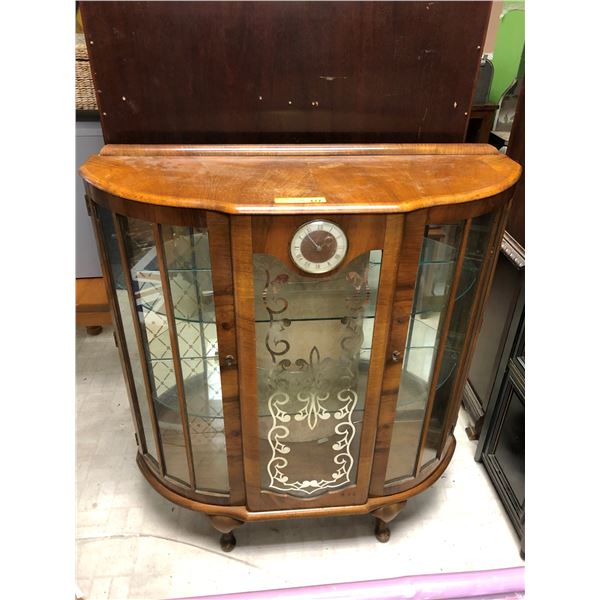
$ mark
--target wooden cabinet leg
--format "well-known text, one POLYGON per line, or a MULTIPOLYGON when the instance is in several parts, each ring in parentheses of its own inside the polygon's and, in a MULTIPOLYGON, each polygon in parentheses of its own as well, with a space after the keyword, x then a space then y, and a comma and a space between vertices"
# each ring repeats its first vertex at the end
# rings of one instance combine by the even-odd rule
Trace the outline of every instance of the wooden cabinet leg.
POLYGON ((87 326, 86 329, 87 334, 92 336, 99 335, 103 330, 102 326, 98 326, 96 325, 94 326, 87 326))
POLYGON ((483 424, 484 418, 482 415, 477 421, 474 426, 466 426, 465 431, 469 440, 474 441, 479 440, 483 424))
POLYGON ((241 526, 244 522, 222 515, 216 516, 212 515, 208 515, 212 525, 217 531, 221 532, 220 543, 221 547, 224 552, 228 552, 232 551, 236 544, 236 539, 232 532, 236 528, 241 526))
POLYGON ((375 528, 374 532, 377 540, 382 543, 389 541, 391 533, 388 525, 400 512, 406 506, 406 501, 401 502, 381 507, 375 510, 371 513, 375 518, 375 528))
POLYGON ((375 527, 374 531, 376 539, 382 543, 386 543, 390 538, 391 533, 388 524, 380 518, 375 518, 375 527))

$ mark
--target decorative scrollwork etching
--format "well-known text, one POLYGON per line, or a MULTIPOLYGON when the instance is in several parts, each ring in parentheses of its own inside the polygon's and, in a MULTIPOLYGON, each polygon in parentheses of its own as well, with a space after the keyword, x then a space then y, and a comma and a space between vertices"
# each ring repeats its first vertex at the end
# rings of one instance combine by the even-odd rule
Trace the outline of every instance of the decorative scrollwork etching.
POLYGON ((350 449, 356 433, 353 412, 358 402, 358 373, 361 349, 364 340, 363 325, 364 308, 370 297, 368 281, 368 260, 360 259, 358 269, 321 280, 328 294, 333 290, 338 296, 344 316, 330 319, 328 325, 338 342, 333 345, 327 340, 329 356, 323 358, 316 344, 311 347, 307 358, 291 358, 291 337, 287 330, 296 322, 285 316, 290 304, 284 293, 291 277, 284 272, 272 277, 272 269, 262 269, 265 277, 261 298, 269 319, 264 345, 274 366, 269 370, 267 382, 270 428, 267 435, 271 453, 266 469, 269 477, 268 489, 309 496, 352 484, 351 474, 355 461, 350 449), (330 449, 327 454, 331 472, 327 475, 327 467, 319 469, 319 478, 307 478, 313 465, 306 461, 306 474, 301 458, 295 452, 314 452, 317 444, 326 444, 330 449), (305 450, 297 445, 306 443, 305 450))
POLYGON ((274 316, 285 312, 289 305, 288 301, 284 298, 279 296, 282 287, 287 283, 289 276, 283 273, 278 275, 272 280, 269 270, 265 270, 266 278, 266 282, 262 294, 262 299, 266 310, 269 315, 270 326, 267 332, 265 340, 266 347, 274 364, 276 361, 276 357, 284 355, 289 351, 290 345, 287 340, 278 338, 275 333, 274 322, 278 323, 280 332, 290 326, 291 322, 288 318, 275 321, 274 316), (278 350, 276 346, 283 346, 278 350))
MULTIPOLYGON (((272 457, 267 466, 267 470, 270 477, 270 488, 282 491, 299 491, 309 495, 328 489, 332 489, 351 483, 350 476, 354 460, 350 452, 350 446, 355 434, 355 427, 351 420, 352 412, 356 404, 358 397, 355 391, 347 389, 339 392, 336 398, 344 405, 332 415, 335 419, 340 421, 335 427, 335 432, 339 437, 330 447, 337 452, 332 460, 340 467, 331 474, 330 479, 289 481, 288 477, 284 474, 284 470, 288 465, 288 460, 282 455, 289 454, 290 448, 281 441, 290 435, 289 428, 280 422, 290 422, 290 415, 281 410, 280 406, 286 404, 289 400, 289 395, 276 391, 269 399, 269 407, 272 418, 272 425, 268 435, 269 442, 272 450, 272 457)), ((327 420, 332 416, 327 412, 327 420)))

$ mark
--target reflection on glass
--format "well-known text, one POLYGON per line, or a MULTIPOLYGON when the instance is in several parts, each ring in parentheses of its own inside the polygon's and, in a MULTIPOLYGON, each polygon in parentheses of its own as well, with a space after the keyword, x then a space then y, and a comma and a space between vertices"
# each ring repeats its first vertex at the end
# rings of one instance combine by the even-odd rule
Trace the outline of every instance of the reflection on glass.
POLYGON ((440 376, 437 384, 429 426, 426 437, 421 467, 426 467, 437 455, 443 442, 441 438, 454 381, 456 376, 455 366, 463 349, 467 328, 484 257, 487 250, 492 219, 492 212, 477 218, 473 219, 467 242, 467 249, 460 276, 459 283, 445 347, 440 376))
POLYGON ((373 251, 357 258, 344 269, 328 277, 305 277, 288 268, 271 255, 254 254, 254 272, 261 479, 262 488, 305 498, 309 498, 355 483, 370 356, 382 251, 373 251))
POLYGON ((137 313, 140 324, 149 373, 155 411, 157 416, 163 454, 167 474, 189 485, 189 476, 182 428, 178 405, 160 402, 167 395, 172 394, 176 386, 172 352, 165 309, 163 292, 151 224, 134 218, 128 218, 124 224, 124 240, 132 281, 137 313))
POLYGON ((114 284, 117 307, 121 318, 126 347, 124 350, 128 355, 143 428, 147 451, 152 458, 157 459, 156 449, 149 412, 148 400, 145 390, 141 365, 126 286, 123 275, 117 240, 111 213, 97 204, 96 209, 101 222, 102 235, 110 265, 111 273, 114 284))
MULTIPOLYGON (((188 414, 195 477, 198 489, 223 492, 228 491, 228 485, 219 365, 207 231, 203 229, 163 226, 162 232, 166 266, 174 312, 188 414)), ((141 326, 161 440, 167 474, 189 485, 189 472, 183 432, 164 295, 151 224, 128 217, 125 228, 125 243, 133 284, 138 316, 141 326)))
MULTIPOLYGON (((437 351, 440 331, 445 315, 464 223, 427 226, 420 257, 412 310, 409 325, 396 408, 396 412, 386 473, 386 483, 396 481, 413 475, 437 351)), ((449 374, 441 372, 440 381, 449 374)))
MULTIPOLYGON (((220 373, 212 280, 207 230, 163 225, 161 227, 167 272, 173 305, 189 423, 196 487, 201 490, 227 492, 229 488, 220 373)), ((160 404, 178 414, 178 388, 174 387, 159 397, 160 404)))

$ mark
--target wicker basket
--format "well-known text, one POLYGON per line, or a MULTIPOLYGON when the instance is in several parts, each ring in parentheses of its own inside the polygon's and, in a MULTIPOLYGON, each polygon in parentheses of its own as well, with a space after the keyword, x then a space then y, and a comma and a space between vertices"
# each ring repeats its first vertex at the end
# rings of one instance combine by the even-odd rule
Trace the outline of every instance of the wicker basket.
POLYGON ((85 40, 83 34, 77 34, 76 43, 76 110, 97 111, 97 106, 90 65, 85 40))

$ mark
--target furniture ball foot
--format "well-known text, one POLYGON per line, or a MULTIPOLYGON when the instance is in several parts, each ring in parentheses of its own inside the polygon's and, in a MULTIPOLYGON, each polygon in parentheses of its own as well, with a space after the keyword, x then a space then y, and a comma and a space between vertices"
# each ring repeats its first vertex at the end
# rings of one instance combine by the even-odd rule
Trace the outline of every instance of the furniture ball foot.
POLYGON ((388 524, 384 521, 376 517, 375 524, 375 531, 374 529, 375 536, 379 542, 384 543, 388 542, 391 534, 388 524))
POLYGON ((220 538, 220 543, 221 547, 224 552, 231 552, 235 548, 236 544, 236 539, 232 532, 227 533, 223 533, 220 538))
POLYGON ((222 516, 210 515, 208 516, 214 528, 221 532, 220 543, 221 547, 224 552, 231 552, 236 545, 236 539, 232 532, 232 530, 242 525, 243 522, 227 516, 222 516))
POLYGON ((92 336, 99 335, 103 330, 102 326, 87 326, 86 329, 87 334, 92 336))
POLYGON ((386 505, 375 510, 371 513, 375 518, 375 536, 379 542, 384 543, 389 541, 391 533, 388 525, 400 512, 406 506, 406 501, 402 501, 394 504, 386 505))

